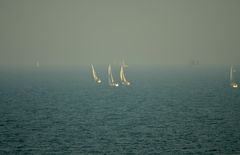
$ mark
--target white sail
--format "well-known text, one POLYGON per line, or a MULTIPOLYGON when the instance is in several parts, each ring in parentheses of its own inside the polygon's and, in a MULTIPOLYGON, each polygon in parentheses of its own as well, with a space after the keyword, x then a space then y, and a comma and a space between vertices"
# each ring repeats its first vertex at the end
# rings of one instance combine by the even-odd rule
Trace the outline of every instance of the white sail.
POLYGON ((111 66, 109 63, 108 70, 108 82, 110 86, 116 86, 117 88, 118 84, 118 83, 114 81, 114 79, 112 73, 111 66))
POLYGON ((40 64, 38 60, 36 63, 36 67, 39 68, 40 66, 40 64))
POLYGON ((233 67, 231 65, 230 72, 230 82, 232 82, 233 78, 233 67))
POLYGON ((101 81, 99 77, 98 77, 93 65, 94 64, 91 64, 92 72, 93 77, 96 83, 101 83, 101 81))
POLYGON ((123 68, 121 64, 120 71, 120 80, 123 81, 123 68))
POLYGON ((234 70, 233 66, 231 66, 230 71, 230 86, 233 88, 238 88, 238 85, 235 81, 234 75, 235 69, 234 70))
POLYGON ((130 85, 130 84, 129 80, 128 82, 125 76, 124 70, 123 67, 125 66, 121 65, 120 70, 120 79, 123 85, 130 85))
POLYGON ((91 63, 92 73, 94 80, 97 80, 98 79, 96 73, 96 72, 92 64, 91 63))
POLYGON ((109 64, 108 69, 108 81, 109 85, 112 85, 113 83, 113 78, 111 70, 111 66, 109 64))

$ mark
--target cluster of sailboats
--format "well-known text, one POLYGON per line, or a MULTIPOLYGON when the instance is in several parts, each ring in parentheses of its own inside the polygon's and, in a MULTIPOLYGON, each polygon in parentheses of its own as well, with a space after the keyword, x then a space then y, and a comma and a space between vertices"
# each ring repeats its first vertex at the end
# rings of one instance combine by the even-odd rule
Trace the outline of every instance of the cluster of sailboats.
MULTIPOLYGON (((128 66, 124 64, 124 61, 120 66, 120 71, 119 76, 120 74, 120 82, 115 81, 113 76, 112 69, 110 63, 108 66, 108 82, 109 86, 116 87, 118 87, 120 83, 121 84, 127 86, 131 85, 130 84, 130 83, 126 78, 124 71, 124 68, 128 66)), ((230 87, 233 88, 237 88, 239 87, 235 79, 235 77, 234 75, 236 71, 233 66, 234 65, 231 65, 230 70, 230 87)), ((101 84, 102 82, 101 80, 97 75, 96 71, 93 65, 94 64, 91 64, 92 74, 94 80, 97 84, 101 84)), ((40 66, 40 64, 38 60, 36 63, 36 67, 39 68, 40 66)))
MULTIPOLYGON (((109 63, 108 68, 108 82, 109 86, 116 87, 120 86, 119 85, 119 82, 115 81, 113 76, 112 69, 111 65, 109 63)), ((127 86, 131 85, 130 84, 130 83, 126 78, 124 71, 124 68, 127 67, 125 64, 121 64, 120 67, 120 74, 119 72, 120 78, 120 84, 127 86)), ((94 64, 91 64, 92 74, 94 81, 98 84, 100 84, 102 82, 100 78, 98 77, 95 69, 93 65, 94 64)))
MULTIPOLYGON (((109 63, 108 70, 108 82, 109 86, 116 87, 120 86, 118 82, 114 80, 111 66, 109 63)), ((124 64, 121 64, 120 69, 120 82, 122 85, 129 86, 130 84, 130 83, 126 78, 124 71, 124 67, 128 67, 124 64)), ((230 87, 234 88, 238 88, 238 85, 236 81, 235 82, 234 74, 236 71, 231 64, 230 73, 230 87)), ((100 78, 98 77, 93 65, 92 63, 91 66, 92 70, 92 74, 94 81, 98 84, 100 84, 102 82, 100 78)))

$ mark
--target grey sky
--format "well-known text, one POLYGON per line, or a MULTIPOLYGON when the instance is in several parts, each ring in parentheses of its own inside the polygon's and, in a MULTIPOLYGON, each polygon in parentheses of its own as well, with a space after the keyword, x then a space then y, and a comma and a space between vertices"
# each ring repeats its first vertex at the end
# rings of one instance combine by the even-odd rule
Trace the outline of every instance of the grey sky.
POLYGON ((240 56, 240 0, 63 0, 0 0, 0 65, 33 65, 37 59, 43 64, 50 65, 77 65, 93 63, 98 64, 104 64, 117 62, 123 59, 129 64, 185 64, 191 59, 197 59, 202 63, 210 64, 227 63, 238 63, 240 56))

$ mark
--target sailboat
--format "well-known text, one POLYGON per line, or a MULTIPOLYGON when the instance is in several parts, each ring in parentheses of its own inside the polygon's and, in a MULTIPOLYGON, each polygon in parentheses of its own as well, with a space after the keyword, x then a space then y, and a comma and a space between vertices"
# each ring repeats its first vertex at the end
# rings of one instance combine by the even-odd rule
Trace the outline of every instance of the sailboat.
POLYGON ((93 78, 96 83, 99 84, 101 83, 101 79, 98 77, 93 65, 92 63, 91 65, 93 78))
POLYGON ((121 60, 123 61, 119 64, 122 65, 124 67, 128 67, 128 65, 126 65, 124 60, 121 60))
POLYGON ((232 67, 234 66, 231 66, 230 71, 230 86, 233 88, 238 88, 238 84, 235 82, 234 77, 234 72, 236 72, 236 70, 232 67))
POLYGON ((124 71, 123 67, 124 69, 124 64, 121 64, 120 71, 120 79, 122 84, 128 86, 130 85, 130 82, 126 80, 125 74, 124 71))
POLYGON ((110 86, 118 87, 120 85, 118 83, 114 81, 111 68, 111 66, 109 63, 108 70, 108 82, 110 86))
POLYGON ((36 63, 36 67, 39 68, 40 66, 40 64, 38 60, 36 63))

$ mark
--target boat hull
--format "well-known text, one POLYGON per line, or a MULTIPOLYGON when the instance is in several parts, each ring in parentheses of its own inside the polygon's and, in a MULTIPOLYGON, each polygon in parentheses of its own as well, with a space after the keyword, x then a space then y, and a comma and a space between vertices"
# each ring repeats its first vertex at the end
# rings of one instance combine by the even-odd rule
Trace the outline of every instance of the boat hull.
POLYGON ((236 83, 232 83, 229 85, 233 88, 238 88, 238 84, 236 83))

